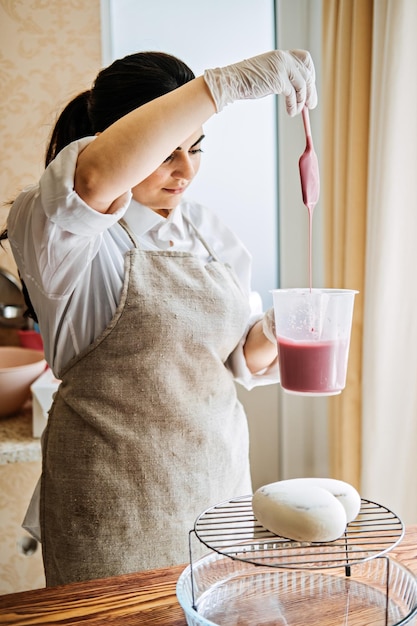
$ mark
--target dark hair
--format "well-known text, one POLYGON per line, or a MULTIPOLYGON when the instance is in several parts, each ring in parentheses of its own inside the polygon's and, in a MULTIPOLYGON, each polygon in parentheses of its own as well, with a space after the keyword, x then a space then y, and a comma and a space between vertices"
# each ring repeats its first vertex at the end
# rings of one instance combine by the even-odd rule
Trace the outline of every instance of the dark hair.
POLYGON ((65 108, 60 115, 56 123, 51 135, 50 141, 47 148, 45 159, 45 167, 49 164, 62 149, 71 142, 86 136, 93 135, 91 124, 86 113, 88 108, 89 91, 85 91, 76 96, 65 108))
POLYGON ((126 56, 113 62, 110 66, 101 70, 97 76, 91 90, 81 93, 68 104, 59 117, 53 130, 47 151, 45 163, 46 167, 64 147, 77 139, 101 132, 113 123, 131 111, 152 100, 181 86, 195 77, 191 69, 183 62, 174 56, 160 52, 141 52, 126 56))
MULTIPOLYGON (((73 141, 101 132, 113 123, 128 113, 142 105, 177 88, 195 78, 194 73, 183 61, 169 54, 161 52, 141 52, 129 55, 117 60, 99 72, 91 89, 78 94, 64 109, 58 118, 52 132, 45 156, 45 168, 53 160, 62 149, 73 141)), ((37 321, 36 314, 30 301, 26 287, 22 280, 23 292, 28 309, 26 314, 37 321)), ((7 240, 7 228, 0 233, 0 247, 2 240, 7 240)))

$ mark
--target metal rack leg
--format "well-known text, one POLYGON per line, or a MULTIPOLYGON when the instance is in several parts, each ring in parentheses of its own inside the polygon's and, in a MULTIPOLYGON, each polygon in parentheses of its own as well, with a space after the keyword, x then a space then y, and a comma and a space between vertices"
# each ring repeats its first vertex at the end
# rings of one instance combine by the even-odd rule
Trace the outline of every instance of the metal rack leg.
POLYGON ((194 575, 193 570, 192 547, 191 542, 191 535, 196 533, 195 532, 194 530, 190 530, 192 531, 189 531, 189 553, 190 571, 191 577, 190 575, 191 585, 192 603, 192 607, 197 613, 197 610, 195 598, 194 575))

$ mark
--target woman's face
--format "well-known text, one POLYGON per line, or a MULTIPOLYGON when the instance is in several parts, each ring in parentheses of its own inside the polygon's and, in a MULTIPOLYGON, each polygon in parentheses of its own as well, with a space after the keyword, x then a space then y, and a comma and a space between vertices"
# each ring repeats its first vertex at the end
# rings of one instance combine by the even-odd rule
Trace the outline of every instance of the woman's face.
POLYGON ((204 137, 201 128, 176 149, 152 174, 132 189, 133 198, 140 203, 150 208, 156 212, 166 217, 172 209, 176 207, 182 198, 183 194, 199 170, 201 157, 201 143, 204 137))

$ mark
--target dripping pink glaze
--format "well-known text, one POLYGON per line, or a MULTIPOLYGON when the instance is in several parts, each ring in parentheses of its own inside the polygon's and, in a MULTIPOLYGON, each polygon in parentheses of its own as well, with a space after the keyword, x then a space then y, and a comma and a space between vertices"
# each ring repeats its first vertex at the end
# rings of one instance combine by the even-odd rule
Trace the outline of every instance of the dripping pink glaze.
POLYGON ((311 132, 308 108, 304 107, 302 111, 302 115, 306 138, 306 147, 299 160, 299 165, 303 202, 308 209, 309 219, 309 273, 310 291, 312 287, 312 225, 313 211, 319 199, 320 188, 319 169, 317 156, 314 149, 311 132))

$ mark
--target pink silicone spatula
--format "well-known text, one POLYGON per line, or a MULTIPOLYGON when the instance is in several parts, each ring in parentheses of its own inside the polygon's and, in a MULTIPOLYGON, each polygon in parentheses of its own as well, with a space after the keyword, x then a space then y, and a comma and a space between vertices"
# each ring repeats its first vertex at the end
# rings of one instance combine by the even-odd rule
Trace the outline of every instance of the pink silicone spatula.
POLYGON ((320 189, 319 169, 317 156, 314 149, 311 132, 308 108, 304 107, 302 111, 302 115, 306 138, 306 147, 299 160, 299 166, 303 201, 308 210, 309 218, 309 274, 310 292, 312 288, 312 217, 314 208, 318 202, 320 189))
POLYGON ((320 187, 318 159, 314 149, 311 132, 308 108, 304 107, 302 111, 302 115, 306 138, 306 147, 304 152, 299 159, 299 165, 303 202, 311 214, 319 199, 320 187))

